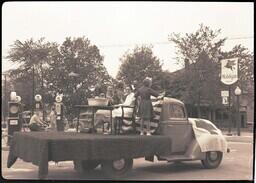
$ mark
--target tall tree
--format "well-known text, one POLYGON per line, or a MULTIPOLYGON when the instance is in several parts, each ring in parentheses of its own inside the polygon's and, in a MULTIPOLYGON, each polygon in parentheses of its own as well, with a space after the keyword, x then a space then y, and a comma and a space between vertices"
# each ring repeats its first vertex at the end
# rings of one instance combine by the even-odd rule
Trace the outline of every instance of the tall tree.
POLYGON ((135 81, 138 83, 142 83, 143 79, 148 76, 149 77, 153 78, 153 88, 157 88, 159 86, 163 85, 163 83, 161 83, 162 73, 162 67, 160 63, 160 60, 155 56, 153 54, 152 48, 148 46, 144 46, 138 47, 138 46, 134 48, 132 52, 127 51, 120 60, 121 61, 121 65, 119 69, 119 71, 117 75, 117 79, 124 81, 124 83, 130 85, 134 83, 135 81))
POLYGON ((209 57, 211 59, 215 62, 218 62, 218 59, 220 55, 221 50, 221 46, 225 43, 226 38, 221 39, 217 39, 221 32, 221 29, 216 30, 212 30, 209 26, 206 26, 202 24, 198 25, 200 26, 198 30, 196 30, 196 32, 188 34, 187 32, 185 36, 182 36, 178 33, 173 33, 169 35, 169 41, 175 43, 175 45, 177 49, 176 53, 177 57, 176 57, 178 64, 180 64, 184 65, 184 61, 186 57, 187 58, 189 59, 190 63, 195 63, 198 59, 201 52, 204 51, 209 57))
POLYGON ((43 86, 44 82, 44 73, 46 69, 44 66, 49 62, 49 57, 52 51, 56 49, 58 45, 55 43, 45 42, 43 37, 35 42, 32 38, 23 42, 19 40, 17 40, 12 44, 10 49, 6 58, 11 61, 15 63, 19 63, 20 64, 19 68, 15 69, 10 72, 10 77, 13 83, 14 83, 15 89, 18 93, 24 100, 25 105, 31 107, 32 101, 32 90, 33 90, 32 86, 33 76, 35 83, 35 93, 42 93, 43 86), (33 73, 33 67, 35 72, 33 73))
MULTIPOLYGON (((186 71, 183 76, 178 79, 174 82, 176 87, 181 89, 172 89, 188 104, 197 104, 197 113, 200 118, 201 112, 199 106, 206 102, 209 106, 213 107, 220 103, 220 100, 215 100, 220 98, 219 65, 218 65, 221 54, 221 46, 225 43, 226 38, 221 39, 217 39, 221 31, 222 30, 213 30, 209 27, 202 24, 201 23, 199 28, 196 32, 188 34, 187 32, 183 37, 179 34, 174 33, 169 36, 169 41, 174 42, 176 46, 177 50, 177 62, 185 66, 186 71), (180 85, 179 82, 183 83, 184 86, 180 85)), ((170 92, 174 92, 171 89, 170 92)))
POLYGON ((43 94, 43 101, 47 103, 53 103, 57 92, 64 94, 64 99, 63 101, 67 109, 67 114, 74 114, 73 104, 85 102, 85 97, 89 97, 91 93, 90 88, 98 82, 107 83, 112 79, 109 75, 103 63, 103 59, 97 46, 91 44, 87 38, 83 37, 80 38, 67 38, 60 46, 56 43, 45 42, 43 38, 37 41, 30 39, 23 42, 16 40, 12 46, 7 57, 10 61, 22 64, 19 68, 11 71, 11 78, 18 94, 22 97, 29 107, 31 107, 32 99, 32 86, 33 76, 32 72, 34 67, 35 72, 34 76, 36 93, 43 94))
POLYGON ((50 68, 47 73, 47 81, 53 86, 52 90, 60 89, 64 96, 64 102, 67 108, 67 113, 71 114, 74 112, 73 105, 78 104, 85 102, 85 98, 90 97, 90 88, 94 85, 99 82, 104 83, 110 82, 111 77, 109 75, 103 63, 103 56, 100 55, 100 52, 97 46, 91 44, 89 40, 85 37, 75 38, 71 39, 69 36, 62 44, 59 49, 52 58, 49 64, 50 68))
POLYGON ((221 50, 222 45, 224 45, 226 38, 221 39, 217 37, 221 34, 221 29, 215 30, 210 29, 210 27, 200 24, 199 28, 196 32, 188 34, 188 33, 184 36, 174 33, 169 36, 169 41, 175 43, 177 50, 177 62, 185 66, 185 70, 187 70, 186 66, 190 66, 190 71, 181 77, 176 79, 171 85, 178 87, 175 89, 171 86, 170 92, 184 99, 188 103, 196 104, 201 103, 200 99, 207 99, 213 107, 219 103, 221 98, 220 94, 220 90, 224 87, 220 80, 220 60, 222 59, 238 57, 239 59, 240 72, 239 81, 240 85, 246 85, 247 81, 254 81, 253 68, 253 63, 254 61, 252 52, 250 54, 248 50, 240 45, 235 46, 231 51, 225 52, 221 50), (185 60, 189 60, 189 63, 185 64, 185 60))

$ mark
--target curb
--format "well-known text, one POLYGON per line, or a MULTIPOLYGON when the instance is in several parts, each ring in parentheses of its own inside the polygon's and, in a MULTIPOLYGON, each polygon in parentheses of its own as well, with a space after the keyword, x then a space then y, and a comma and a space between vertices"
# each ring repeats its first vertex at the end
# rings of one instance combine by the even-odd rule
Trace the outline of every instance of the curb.
POLYGON ((253 143, 253 136, 227 136, 225 135, 226 140, 229 142, 242 142, 249 143, 253 143))

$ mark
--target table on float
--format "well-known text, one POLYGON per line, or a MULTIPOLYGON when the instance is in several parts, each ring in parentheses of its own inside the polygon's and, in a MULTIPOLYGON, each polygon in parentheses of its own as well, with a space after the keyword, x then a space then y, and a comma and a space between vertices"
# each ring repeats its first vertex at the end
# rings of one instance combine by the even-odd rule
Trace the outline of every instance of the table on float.
POLYGON ((113 129, 112 125, 113 125, 112 115, 112 111, 116 108, 118 107, 116 106, 110 106, 94 105, 78 105, 74 106, 78 109, 77 116, 77 120, 76 129, 77 133, 78 131, 79 124, 80 112, 82 109, 87 110, 88 110, 88 109, 92 111, 92 126, 93 130, 92 133, 94 132, 95 128, 95 114, 97 110, 106 110, 110 111, 110 122, 111 134, 113 134, 113 129))

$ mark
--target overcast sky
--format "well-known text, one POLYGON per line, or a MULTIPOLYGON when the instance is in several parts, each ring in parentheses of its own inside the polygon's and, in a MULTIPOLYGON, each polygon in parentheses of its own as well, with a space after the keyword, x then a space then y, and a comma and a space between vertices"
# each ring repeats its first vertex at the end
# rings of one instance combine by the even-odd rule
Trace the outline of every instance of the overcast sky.
MULTIPOLYGON (((171 71, 177 70, 180 66, 176 65, 174 44, 168 42, 168 35, 173 32, 182 34, 194 32, 198 29, 200 23, 209 26, 213 29, 221 29, 222 32, 219 38, 229 37, 222 49, 229 50, 237 44, 241 44, 253 51, 254 31, 254 15, 253 3, 207 2, 208 3, 198 2, 52 2, 7 2, 2 5, 2 54, 4 58, 11 45, 17 39, 24 41, 31 38, 36 40, 44 36, 47 41, 54 41, 60 44, 69 36, 74 37, 80 37, 85 36, 94 44, 100 48, 100 52, 104 57, 104 64, 111 75, 115 77, 120 65, 119 58, 129 49, 133 49, 135 45, 148 44, 152 44, 154 54, 160 59, 163 64, 163 69, 171 71)), ((2 72, 11 68, 18 66, 2 58, 2 72)))

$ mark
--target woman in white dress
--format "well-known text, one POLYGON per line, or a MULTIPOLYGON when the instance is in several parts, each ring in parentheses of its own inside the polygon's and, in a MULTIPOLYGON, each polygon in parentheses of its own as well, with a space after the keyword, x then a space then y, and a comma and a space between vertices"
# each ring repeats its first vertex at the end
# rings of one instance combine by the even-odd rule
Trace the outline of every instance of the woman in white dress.
MULTIPOLYGON (((107 111, 102 110, 98 110, 95 115, 96 122, 95 124, 96 128, 101 124, 108 123, 109 125, 110 117, 110 113, 107 111)), ((135 102, 134 91, 133 93, 130 87, 126 87, 125 91, 126 93, 126 98, 124 102, 124 103, 118 105, 130 106, 134 106, 135 102)), ((122 110, 121 106, 116 109, 115 108, 112 112, 113 121, 117 121, 115 119, 115 117, 121 117, 122 115, 122 110)), ((124 110, 124 117, 131 117, 133 112, 133 109, 131 108, 123 108, 124 110)), ((110 132, 110 129, 109 130, 110 132)))

